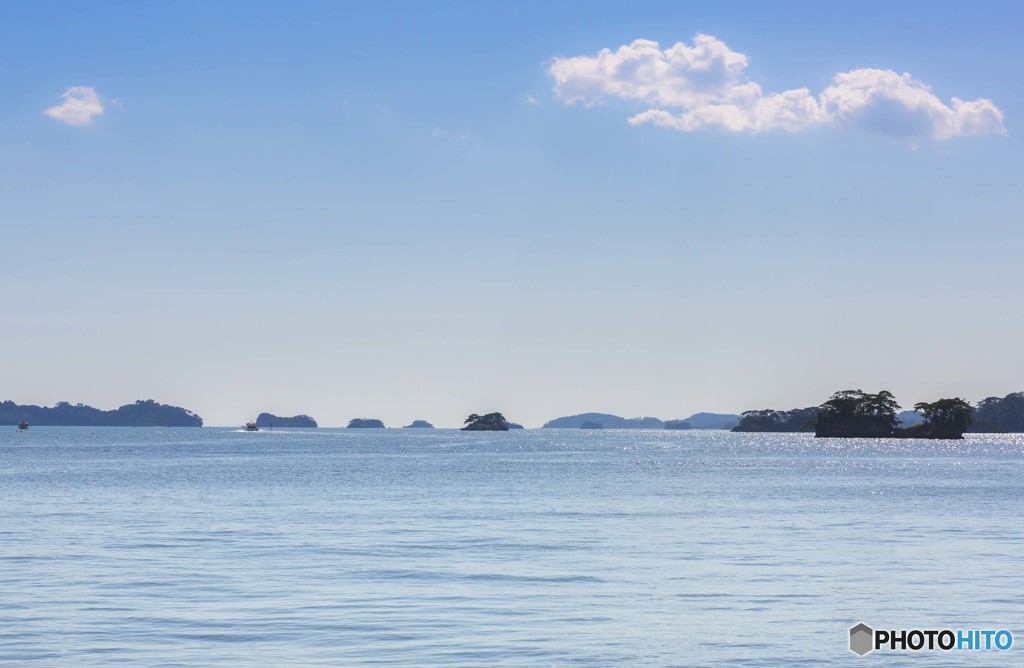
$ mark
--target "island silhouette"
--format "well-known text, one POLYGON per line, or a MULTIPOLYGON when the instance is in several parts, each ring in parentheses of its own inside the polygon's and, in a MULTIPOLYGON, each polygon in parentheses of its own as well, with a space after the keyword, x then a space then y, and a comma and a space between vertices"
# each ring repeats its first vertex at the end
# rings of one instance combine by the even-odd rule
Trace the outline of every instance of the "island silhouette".
POLYGON ((473 414, 467 417, 464 422, 465 426, 460 429, 463 431, 509 431, 511 425, 502 414, 498 412, 483 415, 473 414))
POLYGON ((611 414, 591 412, 552 419, 545 423, 542 428, 595 429, 713 429, 730 430, 740 422, 740 415, 700 412, 683 419, 676 419, 664 421, 655 417, 626 418, 611 414))
MULTIPOLYGON (((960 439, 975 421, 976 409, 963 398, 944 398, 931 402, 918 402, 913 409, 920 418, 913 422, 903 413, 893 394, 887 390, 871 393, 857 389, 837 391, 820 406, 780 411, 768 409, 747 411, 742 414, 740 423, 732 430, 738 432, 813 432, 816 437, 833 438, 895 438, 960 439)), ((990 398, 978 405, 986 407, 987 415, 1008 416, 1012 411, 1005 411, 1003 401, 1008 399, 1012 408, 1018 399, 1014 394, 1003 399, 990 398)))
POLYGON ((347 428, 351 429, 358 428, 385 428, 385 426, 381 420, 377 419, 355 418, 348 423, 347 428))
POLYGON ((255 422, 255 426, 259 428, 318 428, 317 422, 311 417, 307 415, 300 415, 289 417, 283 417, 274 415, 270 413, 263 412, 259 414, 255 422))
POLYGON ((102 410, 80 403, 59 402, 51 408, 32 405, 20 405, 8 400, 0 403, 0 425, 18 425, 21 421, 37 426, 142 427, 203 427, 203 421, 200 416, 184 408, 159 403, 153 400, 139 400, 131 404, 124 405, 114 410, 102 410))

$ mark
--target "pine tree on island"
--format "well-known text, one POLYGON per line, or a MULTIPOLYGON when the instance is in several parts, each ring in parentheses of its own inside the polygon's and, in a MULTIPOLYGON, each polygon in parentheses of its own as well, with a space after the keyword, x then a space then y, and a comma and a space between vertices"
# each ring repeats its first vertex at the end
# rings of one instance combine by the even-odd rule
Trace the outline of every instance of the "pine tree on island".
POLYGON ((960 439, 972 423, 975 410, 966 400, 959 398, 946 398, 931 403, 921 402, 915 404, 914 410, 921 413, 925 422, 914 429, 921 429, 923 437, 937 439, 960 439))
POLYGON ((966 401, 960 398, 945 398, 932 402, 918 402, 913 408, 924 417, 923 423, 909 428, 901 428, 897 414, 900 408, 892 393, 884 390, 874 394, 864 392, 860 389, 839 391, 819 407, 814 433, 818 437, 862 438, 901 438, 960 439, 973 421, 974 408, 966 401))
POLYGON ((463 431, 508 431, 510 427, 508 421, 501 413, 495 412, 483 415, 472 414, 465 420, 464 424, 463 431))

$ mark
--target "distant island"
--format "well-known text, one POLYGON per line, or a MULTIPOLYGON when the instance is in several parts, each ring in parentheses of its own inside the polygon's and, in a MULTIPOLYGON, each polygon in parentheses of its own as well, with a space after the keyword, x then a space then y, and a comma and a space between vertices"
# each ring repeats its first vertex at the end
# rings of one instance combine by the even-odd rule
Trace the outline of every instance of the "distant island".
POLYGON ((684 421, 689 423, 692 429, 731 430, 739 423, 740 416, 735 414, 726 414, 703 412, 698 412, 684 419, 684 421))
POLYGON ((20 405, 10 401, 0 402, 0 425, 18 425, 22 420, 34 426, 138 427, 200 427, 204 424, 201 417, 187 409, 158 403, 152 400, 139 400, 132 404, 126 404, 114 410, 105 411, 79 403, 58 402, 54 407, 42 407, 34 405, 20 405))
POLYGON ((511 422, 507 422, 509 430, 520 430, 524 429, 524 426, 520 424, 511 422))
POLYGON ((299 415, 291 417, 281 417, 265 412, 259 414, 256 420, 255 425, 259 428, 317 428, 317 423, 313 418, 307 415, 299 415))
POLYGON ((730 430, 740 422, 740 416, 732 414, 697 413, 685 419, 664 421, 654 417, 625 418, 615 415, 600 413, 584 413, 550 420, 544 424, 542 428, 593 429, 714 429, 730 430), (688 427, 680 426, 685 423, 688 427))
MULTIPOLYGON (((892 393, 884 390, 871 394, 858 389, 838 391, 820 406, 786 411, 764 410, 747 411, 742 414, 740 423, 732 430, 738 432, 813 432, 816 437, 837 438, 897 438, 960 439, 975 420, 975 408, 961 398, 945 398, 932 402, 920 402, 914 405, 915 420, 903 412, 892 393)), ((1003 400, 996 400, 1000 406, 1003 400)))
POLYGON ((970 432, 993 433, 1024 433, 1024 391, 1009 394, 1002 398, 994 397, 989 397, 978 402, 974 417, 974 422, 970 428, 970 432))
MULTIPOLYGON (((747 411, 742 414, 739 424, 731 430, 735 432, 814 432, 818 416, 819 407, 811 407, 782 410, 767 409, 747 411)), ((905 428, 917 426, 925 420, 920 413, 913 411, 903 411, 896 414, 897 426, 905 428)))
POLYGON ((356 418, 358 419, 353 419, 348 423, 347 428, 384 428, 385 426, 382 421, 375 419, 368 419, 356 418))
POLYGON ((731 430, 735 432, 813 432, 817 418, 818 412, 818 407, 809 407, 786 410, 767 409, 746 411, 741 414, 739 423, 731 430))
POLYGON ((663 421, 652 417, 635 418, 627 419, 615 415, 599 413, 586 413, 558 418, 544 423, 543 428, 559 428, 578 429, 583 428, 583 423, 589 423, 588 428, 593 429, 597 428, 608 429, 662 429, 664 425, 663 421))
POLYGON ((415 420, 410 424, 405 426, 402 428, 409 429, 423 428, 426 429, 432 429, 435 427, 430 422, 423 420, 415 420))
POLYGON ((465 426, 460 430, 467 431, 507 431, 512 428, 510 424, 501 413, 496 412, 483 415, 472 414, 464 421, 465 426))

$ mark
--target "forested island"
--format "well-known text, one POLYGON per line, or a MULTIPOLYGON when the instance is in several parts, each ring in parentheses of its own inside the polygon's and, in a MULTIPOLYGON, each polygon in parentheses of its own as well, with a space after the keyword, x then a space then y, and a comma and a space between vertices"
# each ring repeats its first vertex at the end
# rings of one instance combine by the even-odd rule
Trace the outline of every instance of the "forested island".
POLYGON ((731 430, 735 432, 813 432, 818 414, 818 407, 809 407, 786 410, 767 409, 746 411, 742 414, 738 425, 731 430))
POLYGON ((161 404, 152 400, 139 400, 132 404, 126 404, 114 410, 102 410, 79 403, 59 402, 54 407, 42 407, 34 405, 20 405, 10 401, 0 402, 0 425, 17 425, 23 421, 35 426, 137 427, 201 427, 204 423, 200 416, 184 408, 161 404))
POLYGON ((405 429, 416 429, 420 428, 429 429, 433 429, 434 425, 429 422, 425 420, 414 420, 412 423, 403 427, 405 429))
POLYGON ((1002 398, 996 397, 989 397, 978 402, 974 415, 974 421, 969 431, 983 433, 1024 433, 1024 391, 1009 394, 1002 398))
POLYGON ((354 428, 385 428, 385 426, 381 420, 377 419, 373 419, 357 418, 358 419, 353 419, 348 423, 347 428, 353 429, 354 428))
POLYGON ((307 415, 300 415, 289 417, 283 417, 264 412, 259 414, 256 420, 255 425, 259 428, 318 428, 317 422, 311 417, 307 415))
MULTIPOLYGON (((509 431, 512 426, 501 413, 496 412, 483 415, 473 414, 467 417, 461 430, 466 431, 509 431)), ((521 429, 520 425, 515 426, 521 429)))
POLYGON ((901 407, 891 392, 884 390, 873 394, 857 390, 840 390, 820 406, 779 411, 769 409, 745 411, 734 432, 814 432, 817 437, 916 438, 939 439, 962 438, 965 432, 1012 433, 1024 431, 1024 393, 1013 393, 1002 398, 990 397, 973 406, 962 398, 943 398, 933 402, 917 402, 912 413, 900 412, 901 407))

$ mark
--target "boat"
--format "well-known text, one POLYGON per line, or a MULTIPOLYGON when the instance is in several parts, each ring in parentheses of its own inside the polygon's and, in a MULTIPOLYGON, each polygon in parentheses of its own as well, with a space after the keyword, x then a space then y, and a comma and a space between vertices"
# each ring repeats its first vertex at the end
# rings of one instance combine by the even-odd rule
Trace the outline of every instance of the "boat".
POLYGON ((19 430, 27 430, 30 426, 28 422, 23 420, 22 419, 17 426, 18 431, 19 430))
POLYGON ((247 422, 245 425, 245 431, 250 432, 255 432, 260 430, 255 422, 247 422))

